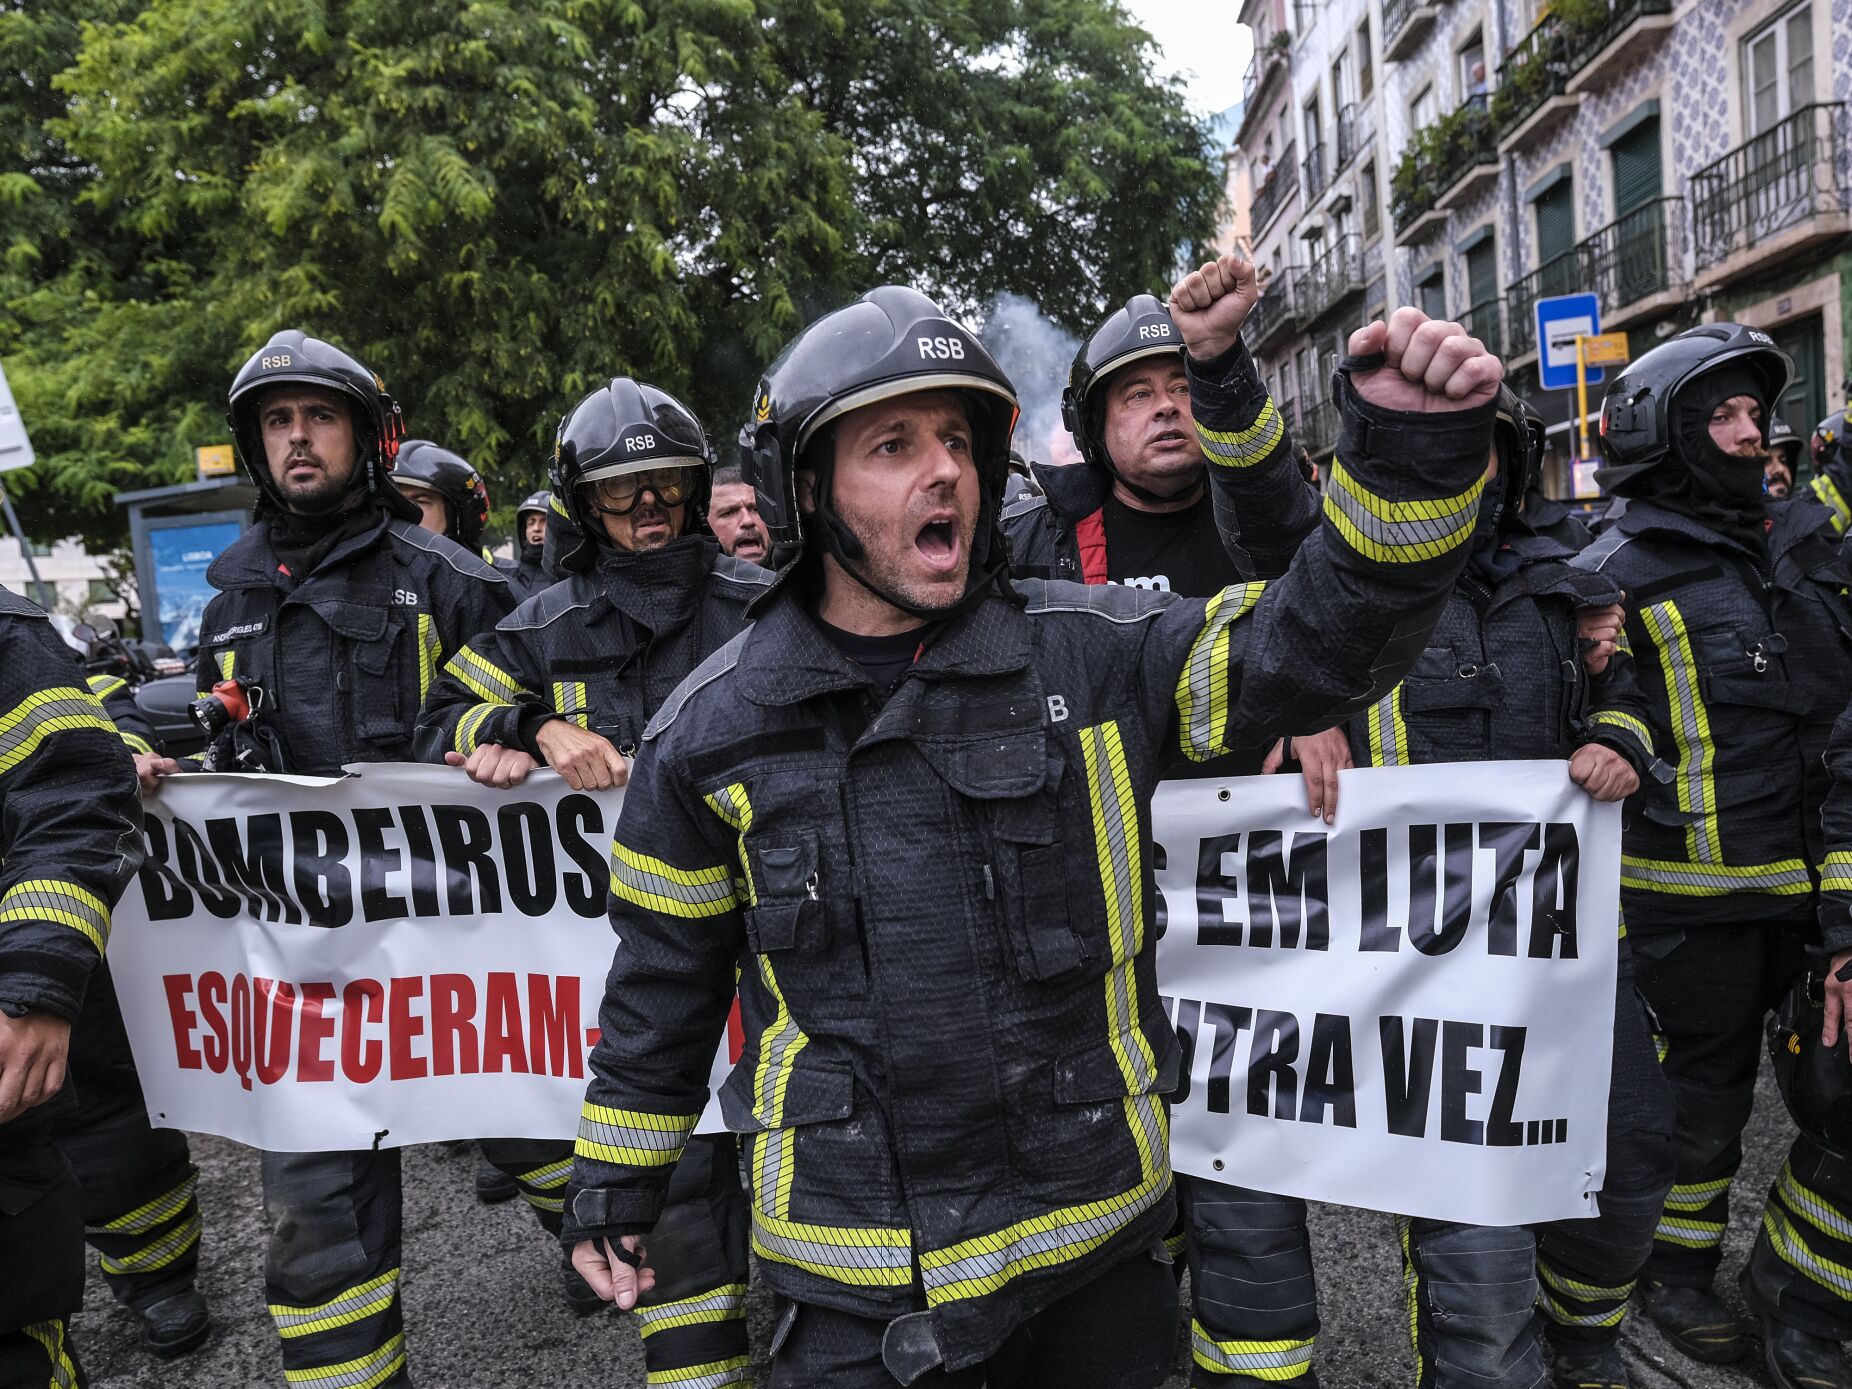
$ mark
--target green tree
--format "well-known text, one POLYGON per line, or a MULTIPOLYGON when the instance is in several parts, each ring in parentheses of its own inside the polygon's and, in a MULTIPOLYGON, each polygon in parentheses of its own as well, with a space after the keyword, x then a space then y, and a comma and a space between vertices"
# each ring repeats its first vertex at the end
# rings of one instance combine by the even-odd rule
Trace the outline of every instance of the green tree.
POLYGON ((882 279, 918 283, 971 313, 1004 289, 1024 294, 1076 332, 1126 293, 1161 282, 1183 248, 1210 232, 1218 188, 1203 131, 1150 66, 1149 41, 1113 0, 541 0, 420 6, 400 0, 167 0, 122 7, 87 0, 83 26, 0 10, 0 73, 33 72, 32 100, 0 103, 0 136, 36 144, 22 180, 0 177, 0 207, 45 203, 49 214, 12 232, 0 292, 0 346, 42 460, 17 491, 43 529, 108 531, 114 491, 190 477, 192 445, 223 437, 222 396, 234 368, 276 329, 298 325, 341 344, 379 371, 406 408, 411 432, 455 446, 485 469, 504 512, 538 479, 559 413, 604 376, 637 373, 687 395, 725 445, 764 363, 802 322, 882 279))

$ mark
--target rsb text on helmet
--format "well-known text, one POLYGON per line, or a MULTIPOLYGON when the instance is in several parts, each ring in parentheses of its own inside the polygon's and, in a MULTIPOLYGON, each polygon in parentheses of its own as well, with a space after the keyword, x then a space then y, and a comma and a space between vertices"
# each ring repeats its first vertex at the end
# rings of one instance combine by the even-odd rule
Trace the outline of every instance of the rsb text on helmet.
POLYGON ((921 358, 926 359, 951 360, 963 360, 965 353, 962 340, 955 337, 927 337, 923 336, 916 339, 916 347, 921 358))

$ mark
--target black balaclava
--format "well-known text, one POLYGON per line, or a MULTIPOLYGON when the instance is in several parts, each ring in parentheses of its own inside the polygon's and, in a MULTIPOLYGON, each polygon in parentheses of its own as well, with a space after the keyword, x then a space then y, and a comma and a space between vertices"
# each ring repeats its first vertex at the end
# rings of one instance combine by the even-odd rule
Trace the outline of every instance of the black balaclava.
POLYGON ((1527 530, 1509 503, 1512 472, 1519 464, 1512 456, 1503 431, 1497 432, 1496 446, 1499 458, 1499 475, 1486 481, 1480 496, 1474 528, 1470 538, 1469 571, 1486 583, 1495 586, 1519 567, 1519 555, 1503 545, 1512 530, 1527 530))
POLYGON ((1762 459, 1726 454, 1711 438, 1708 425, 1712 413, 1724 400, 1746 395, 1760 402, 1766 419, 1769 408, 1761 381, 1740 366, 1727 364, 1690 380, 1673 399, 1670 412, 1671 455, 1665 462, 1634 477, 1616 491, 1654 502, 1750 549, 1760 551, 1764 546, 1768 502, 1762 487, 1762 459))
POLYGON ((544 550, 544 540, 540 543, 530 543, 527 538, 524 518, 518 540, 518 558, 521 563, 535 565, 541 564, 544 550))

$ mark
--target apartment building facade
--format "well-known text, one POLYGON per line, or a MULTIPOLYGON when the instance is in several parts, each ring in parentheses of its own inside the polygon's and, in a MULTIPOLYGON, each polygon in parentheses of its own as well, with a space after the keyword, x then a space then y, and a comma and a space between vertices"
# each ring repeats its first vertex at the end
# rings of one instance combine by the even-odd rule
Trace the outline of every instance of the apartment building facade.
POLYGON ((1796 380, 1780 410, 1800 433, 1844 401, 1852 269, 1846 105, 1852 81, 1852 0, 1299 0, 1249 0, 1258 39, 1255 68, 1270 54, 1279 71, 1249 74, 1271 117, 1251 106, 1242 136, 1331 143, 1351 99, 1352 158, 1338 170, 1300 167, 1297 189, 1271 190, 1278 213, 1263 227, 1260 183, 1251 218, 1258 257, 1279 256, 1267 295, 1278 300, 1247 334, 1279 398, 1292 401, 1301 436, 1317 456, 1333 445, 1325 377, 1346 332, 1371 315, 1403 302, 1461 319, 1506 357, 1513 385, 1541 410, 1552 429, 1551 495, 1587 494, 1589 470, 1573 471, 1574 393, 1539 389, 1533 307, 1537 298, 1586 291, 1599 296, 1605 331, 1627 331, 1633 353, 1697 321, 1731 318, 1767 329, 1797 362, 1796 380), (1289 38, 1266 41, 1258 26, 1269 23, 1289 38))

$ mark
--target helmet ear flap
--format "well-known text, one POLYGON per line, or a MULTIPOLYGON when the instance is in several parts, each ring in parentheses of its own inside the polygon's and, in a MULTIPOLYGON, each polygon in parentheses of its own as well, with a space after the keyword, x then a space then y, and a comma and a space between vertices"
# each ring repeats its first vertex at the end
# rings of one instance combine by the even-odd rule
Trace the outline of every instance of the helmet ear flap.
POLYGON ((1071 384, 1063 390, 1061 398, 1061 423, 1076 440, 1080 438, 1082 430, 1081 407, 1074 388, 1071 384))
POLYGON ((400 446, 406 431, 402 409, 389 393, 382 389, 379 393, 380 424, 380 459, 382 468, 389 473, 396 462, 400 446))

